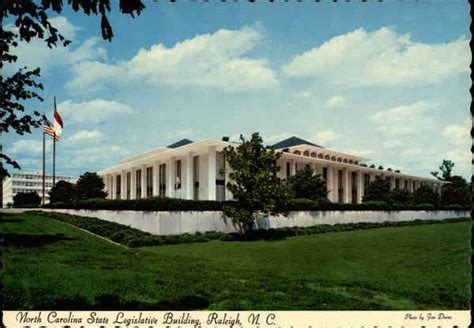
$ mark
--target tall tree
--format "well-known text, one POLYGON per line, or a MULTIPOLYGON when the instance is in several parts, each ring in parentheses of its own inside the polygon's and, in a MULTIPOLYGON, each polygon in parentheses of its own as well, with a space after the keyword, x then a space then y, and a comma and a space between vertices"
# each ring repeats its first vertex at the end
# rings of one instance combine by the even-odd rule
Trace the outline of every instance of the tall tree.
POLYGON ((227 188, 232 192, 233 196, 236 201, 235 205, 224 206, 224 212, 236 222, 240 224, 244 231, 252 229, 255 221, 259 216, 268 214, 277 215, 281 213, 285 213, 289 196, 289 191, 286 185, 277 175, 278 170, 277 161, 281 155, 273 150, 265 147, 262 139, 258 133, 254 133, 249 141, 240 135, 241 144, 237 147, 233 146, 226 147, 223 152, 225 160, 229 164, 232 171, 229 175, 231 181, 227 182, 227 188))
POLYGON ((437 170, 430 173, 437 178, 437 179, 445 181, 450 181, 453 168, 456 165, 450 160, 443 159, 442 163, 439 167, 439 168, 441 172, 441 176, 438 175, 440 174, 437 170))
MULTIPOLYGON (((82 0, 44 0, 40 1, 26 0, 1 0, 0 5, 0 70, 4 70, 4 64, 18 62, 18 57, 14 53, 14 48, 18 47, 20 41, 29 42, 34 39, 43 40, 50 48, 58 46, 67 46, 71 43, 51 23, 49 17, 51 13, 61 14, 65 5, 71 7, 74 11, 87 15, 99 15, 101 19, 101 30, 103 39, 111 41, 113 37, 113 30, 106 15, 111 11, 111 0, 103 0, 90 1, 82 0)), ((38 80, 40 76, 40 68, 31 69, 24 67, 9 76, 5 76, 3 72, 0 76, 0 131, 7 132, 12 131, 21 135, 31 132, 32 128, 38 128, 44 119, 38 110, 29 110, 25 107, 24 102, 33 100, 44 101, 38 92, 44 89, 43 85, 38 80)), ((144 4, 139 0, 120 0, 119 7, 121 12, 130 16, 139 15, 144 8, 144 4)), ((0 150, 0 160, 4 160, 7 164, 15 168, 21 168, 17 162, 0 150)))
POLYGON ((101 177, 94 172, 86 172, 80 176, 76 184, 76 196, 79 200, 99 198, 105 198, 107 195, 107 193, 103 191, 105 185, 101 177))

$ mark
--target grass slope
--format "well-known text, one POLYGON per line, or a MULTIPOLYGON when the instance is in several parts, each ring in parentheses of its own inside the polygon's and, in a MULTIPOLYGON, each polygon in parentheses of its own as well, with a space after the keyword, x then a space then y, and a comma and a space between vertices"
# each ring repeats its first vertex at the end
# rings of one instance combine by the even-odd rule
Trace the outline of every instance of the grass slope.
POLYGON ((299 310, 363 310, 468 309, 470 296, 470 222, 426 225, 353 231, 294 237, 277 241, 211 241, 207 243, 124 249, 66 224, 31 213, 3 215, 2 230, 4 234, 3 283, 4 307, 8 309, 213 309, 225 310, 246 309, 299 310))

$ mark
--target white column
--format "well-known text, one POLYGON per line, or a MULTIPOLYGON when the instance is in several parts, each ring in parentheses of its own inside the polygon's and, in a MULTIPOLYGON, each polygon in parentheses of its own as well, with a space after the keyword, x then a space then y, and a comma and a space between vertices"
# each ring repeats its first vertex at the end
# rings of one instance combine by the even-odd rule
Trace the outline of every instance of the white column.
POLYGON ((328 194, 328 198, 331 202, 335 202, 336 200, 334 196, 335 194, 335 181, 334 172, 332 167, 328 166, 327 169, 327 185, 329 193, 328 194))
POLYGON ((357 174, 357 180, 358 178, 357 185, 357 203, 362 203, 362 201, 364 194, 364 172, 362 171, 358 171, 357 174))
POLYGON ((395 177, 393 176, 389 176, 390 182, 390 190, 394 190, 395 188, 395 177))
POLYGON ((123 170, 121 172, 121 199, 127 199, 126 188, 127 188, 126 183, 126 172, 127 171, 123 170))
POLYGON ((296 161, 294 160, 290 160, 290 176, 291 176, 295 175, 296 171, 296 161))
POLYGON ((111 199, 116 199, 116 174, 112 174, 112 178, 111 195, 111 199))
POLYGON ((344 188, 343 195, 343 202, 346 203, 351 203, 351 188, 350 179, 349 175, 350 173, 348 169, 344 169, 343 172, 343 190, 344 188))
POLYGON ((185 188, 184 193, 185 191, 185 198, 188 199, 192 200, 193 198, 193 169, 193 154, 192 152, 187 155, 186 160, 186 167, 185 171, 186 183, 185 187, 183 184, 183 188, 185 188))
POLYGON ((175 187, 174 168, 174 164, 175 160, 172 156, 167 163, 166 166, 166 176, 167 180, 166 187, 166 196, 169 197, 174 197, 175 195, 175 187))
POLYGON ((131 186, 130 195, 130 199, 136 199, 136 170, 135 168, 131 168, 131 186))
POLYGON ((157 163, 156 162, 153 166, 153 196, 158 196, 159 194, 159 164, 157 163))
POLYGON ((209 150, 208 161, 208 200, 216 200, 216 151, 215 147, 211 147, 209 150))

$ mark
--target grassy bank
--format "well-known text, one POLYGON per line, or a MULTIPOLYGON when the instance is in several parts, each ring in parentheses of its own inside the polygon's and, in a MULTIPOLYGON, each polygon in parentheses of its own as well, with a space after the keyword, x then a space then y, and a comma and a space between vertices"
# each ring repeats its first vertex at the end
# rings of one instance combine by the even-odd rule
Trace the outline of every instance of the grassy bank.
POLYGON ((357 310, 381 309, 388 310, 443 309, 468 309, 470 295, 470 222, 407 226, 299 236, 280 240, 236 241, 213 240, 206 243, 125 249, 89 234, 65 223, 32 213, 5 215, 1 226, 5 236, 4 249, 4 305, 8 309, 190 309, 357 310))

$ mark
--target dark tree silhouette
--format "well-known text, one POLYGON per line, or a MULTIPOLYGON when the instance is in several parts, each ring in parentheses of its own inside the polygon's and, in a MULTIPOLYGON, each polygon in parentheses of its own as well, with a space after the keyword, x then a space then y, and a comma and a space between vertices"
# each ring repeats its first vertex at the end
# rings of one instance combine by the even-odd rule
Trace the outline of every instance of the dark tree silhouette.
POLYGON ((101 198, 105 198, 107 195, 107 193, 103 191, 104 187, 104 183, 101 177, 94 172, 93 173, 89 172, 85 172, 84 174, 80 176, 76 184, 76 198, 80 200, 88 199, 101 198))
POLYGON ((65 202, 70 202, 74 200, 76 196, 75 186, 69 182, 62 180, 61 180, 56 183, 54 187, 52 187, 49 193, 50 203, 65 202))
MULTIPOLYGON (((1 0, 0 5, 0 70, 3 70, 6 63, 13 63, 18 61, 18 57, 14 55, 12 50, 17 47, 20 41, 29 42, 34 39, 41 39, 51 48, 59 45, 67 46, 71 43, 50 23, 49 14, 54 13, 61 14, 64 6, 70 6, 74 11, 87 15, 101 15, 101 30, 103 39, 111 41, 113 37, 113 31, 106 14, 111 11, 111 0, 105 0, 44 0, 40 1, 26 0, 1 0)), ((44 118, 38 110, 28 110, 22 102, 34 100, 43 101, 38 90, 43 90, 43 85, 37 80, 40 76, 40 67, 29 70, 26 66, 9 76, 0 75, 0 133, 13 131, 18 134, 31 133, 31 128, 38 128, 44 118)), ((119 8, 122 13, 135 17, 135 14, 139 15, 145 7, 141 0, 120 0, 119 8)), ((15 168, 20 168, 17 162, 8 156, 1 149, 0 159, 15 168)), ((4 166, 4 173, 9 174, 4 166)))
POLYGON ((13 207, 17 208, 26 207, 38 207, 41 201, 41 199, 39 195, 35 192, 26 192, 28 193, 18 192, 13 198, 13 207))

